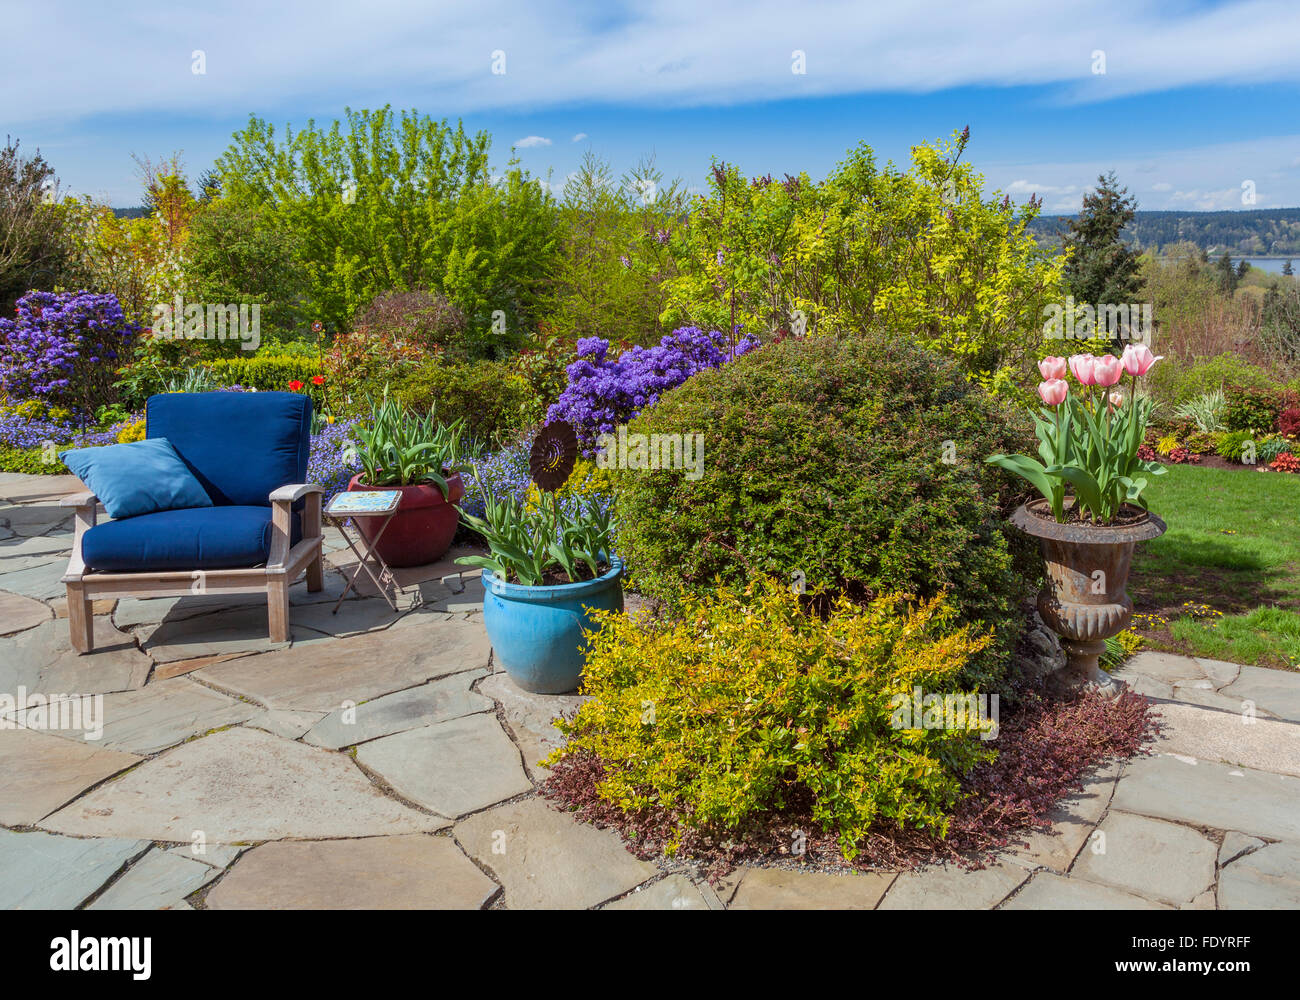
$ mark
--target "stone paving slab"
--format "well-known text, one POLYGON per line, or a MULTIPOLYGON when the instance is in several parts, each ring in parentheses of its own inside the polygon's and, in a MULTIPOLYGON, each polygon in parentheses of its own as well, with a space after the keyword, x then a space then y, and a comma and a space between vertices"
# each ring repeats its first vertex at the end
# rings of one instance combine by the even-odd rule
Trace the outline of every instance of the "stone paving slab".
MULTIPOLYGON (((91 601, 91 615, 111 615, 117 604, 116 598, 99 598, 91 601)), ((47 602, 49 607, 53 610, 55 619, 65 620, 68 618, 68 609, 66 597, 58 597, 47 602)))
POLYGON ((87 906, 87 910, 155 910, 169 908, 183 902, 186 897, 217 877, 220 873, 217 869, 182 856, 154 848, 137 861, 91 904, 87 906))
POLYGON ((200 669, 243 656, 252 654, 238 653, 227 653, 214 656, 196 657, 157 665, 152 674, 151 681, 155 683, 166 680, 187 675, 200 669))
POLYGON ((196 852, 196 845, 191 844, 168 848, 168 852, 208 865, 219 870, 227 868, 246 848, 240 845, 202 844, 202 853, 196 852))
POLYGON ((951 865, 935 866, 921 871, 901 873, 890 887, 878 908, 884 910, 910 909, 915 910, 985 909, 994 908, 1030 877, 1030 871, 1019 864, 1002 862, 977 871, 970 871, 951 865))
MULTIPOLYGON (((39 600, 51 600, 60 596, 66 596, 66 585, 61 581, 67 570, 68 560, 64 558, 47 559, 43 556, 32 556, 27 564, 21 567, 0 566, 0 590, 18 594, 39 600)), ((27 562, 21 559, 6 560, 10 563, 27 562)))
POLYGON ((120 779, 101 786, 41 823, 48 830, 86 836, 127 836, 189 844, 198 832, 209 843, 238 843, 293 838, 335 838, 425 832, 447 827, 447 820, 417 812, 382 794, 346 756, 316 749, 239 726, 191 741, 148 761, 120 779))
POLYGON ((66 560, 70 554, 75 535, 70 531, 29 536, 15 534, 11 537, 0 541, 0 573, 7 572, 8 560, 22 557, 45 556, 47 561, 51 555, 58 555, 66 560))
POLYGON ((460 817, 531 790, 533 785, 523 770, 518 749, 509 739, 493 714, 472 715, 378 739, 361 745, 357 751, 357 761, 386 780, 400 796, 447 817, 460 817))
POLYGON ((680 874, 673 874, 650 885, 637 888, 627 895, 603 907, 604 910, 705 910, 713 908, 699 888, 687 876, 680 874))
POLYGON ((537 764, 563 743, 563 736, 552 724, 552 719, 560 715, 571 716, 587 698, 579 695, 540 695, 524 691, 513 683, 505 672, 499 670, 479 682, 477 690, 500 704, 515 741, 521 750, 526 768, 534 781, 543 781, 549 774, 549 770, 537 764))
POLYGON ((550 807, 545 801, 535 797, 503 805, 460 821, 452 831, 462 848, 481 865, 491 871, 505 888, 505 905, 512 909, 586 909, 620 896, 659 873, 655 865, 634 859, 613 830, 598 830, 550 807))
POLYGON ((1170 702, 1158 706, 1164 730, 1153 746, 1161 751, 1300 777, 1300 725, 1170 702))
POLYGON ((1186 826, 1135 815, 1111 809, 1088 848, 1081 853, 1071 872, 1071 877, 1110 886, 1154 900, 1180 906, 1186 905, 1215 884, 1218 844, 1186 826))
POLYGON ((318 712, 275 710, 267 709, 256 713, 246 722, 247 726, 263 730, 277 736, 291 740, 298 740, 325 717, 326 713, 318 712))
POLYGON ((485 674, 486 670, 473 670, 432 681, 427 684, 386 695, 353 707, 337 710, 324 717, 302 737, 306 743, 331 749, 339 749, 420 727, 432 725, 468 715, 493 710, 492 699, 469 690, 474 681, 485 674))
POLYGON ((74 519, 72 509, 59 507, 56 503, 42 502, 0 508, 0 522, 14 532, 16 536, 27 537, 39 536, 56 529, 69 527, 74 519))
POLYGON ((1232 863, 1222 871, 1218 893, 1219 906, 1223 909, 1275 909, 1300 910, 1300 843, 1279 842, 1266 845, 1232 863))
POLYGON ((0 635, 10 635, 27 630, 51 620, 52 614, 50 607, 40 601, 20 595, 0 592, 0 635))
MULTIPOLYGON (((259 607, 236 608, 209 614, 174 620, 167 620, 155 625, 143 625, 134 630, 142 650, 160 664, 185 659, 235 653, 257 653, 288 648, 286 643, 272 643, 269 637, 268 613, 264 604, 259 607)), ((290 613, 290 637, 294 644, 306 644, 311 640, 324 638, 320 633, 300 625, 290 613)))
POLYGON ((1121 768, 1117 762, 1099 768, 1086 779, 1082 790, 1065 798, 1049 811, 1048 818, 1052 825, 1047 831, 1034 831, 1020 836, 1027 844, 1011 848, 1005 855, 1008 860, 1029 868, 1046 867, 1058 873, 1066 872, 1109 806, 1121 768))
POLYGON ((57 498, 87 491, 85 485, 76 477, 70 474, 51 476, 7 472, 0 474, 0 497, 12 503, 57 498))
POLYGON ((464 855, 450 837, 411 835, 317 842, 292 842, 265 844, 248 851, 205 899, 209 909, 246 909, 419 910, 480 909, 498 892, 498 886, 464 855))
POLYGON ((67 621, 53 620, 0 641, 0 692, 15 694, 21 686, 31 693, 56 694, 96 694, 135 689, 144 685, 149 675, 150 661, 136 646, 131 637, 115 629, 105 617, 92 620, 97 652, 91 655, 78 654, 72 647, 67 621))
POLYGON ((770 868, 748 868, 740 877, 739 884, 727 905, 732 910, 821 910, 829 909, 870 910, 877 906, 896 877, 896 873, 852 873, 838 874, 770 868))
POLYGON ((1000 908, 1010 910, 1129 910, 1172 909, 1172 907, 1114 888, 1079 879, 1067 878, 1048 872, 1037 872, 1017 894, 1000 908))
MULTIPOLYGON (((1253 702, 1257 708, 1275 717, 1293 722, 1300 722, 1300 673, 1242 665, 1237 680, 1221 689, 1221 694, 1253 702)), ((0 588, 4 579, 0 578, 0 588)))
POLYGON ((98 839, 83 840, 37 832, 19 833, 0 829, 0 910, 71 909, 78 906, 99 889, 126 863, 149 848, 148 840, 98 839))
MULTIPOLYGON (((255 707, 204 687, 181 677, 172 681, 154 682, 139 690, 104 695, 101 728, 102 734, 92 745, 143 755, 150 755, 210 730, 243 722, 258 711, 255 707)), ((87 729, 59 730, 56 735, 79 741, 85 740, 87 729)), ((12 714, 20 723, 27 724, 27 712, 19 711, 12 714)))
POLYGON ((136 755, 98 747, 93 743, 64 739, 52 734, 25 729, 0 729, 0 823, 11 826, 32 825, 70 801, 87 789, 140 761, 136 755))
POLYGON ((275 709, 332 712, 347 701, 358 703, 451 674, 487 666, 491 646, 480 623, 440 621, 435 628, 400 628, 284 650, 229 662, 195 673, 200 680, 275 709))
POLYGON ((1248 852, 1263 847, 1266 841, 1234 831, 1228 831, 1225 835, 1218 856, 1218 863, 1220 867, 1224 867, 1248 852))
POLYGON ((1300 778, 1168 755, 1137 758, 1128 765, 1117 786, 1111 808, 1193 825, 1237 831, 1272 839, 1300 840, 1300 778))

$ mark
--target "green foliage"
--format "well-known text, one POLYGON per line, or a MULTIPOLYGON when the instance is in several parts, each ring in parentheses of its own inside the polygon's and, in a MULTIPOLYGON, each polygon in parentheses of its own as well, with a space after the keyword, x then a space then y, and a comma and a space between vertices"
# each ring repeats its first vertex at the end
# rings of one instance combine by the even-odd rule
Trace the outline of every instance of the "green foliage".
POLYGON ((545 413, 528 382, 502 362, 480 361, 462 365, 427 364, 416 369, 394 386, 394 395, 407 407, 420 410, 434 409, 444 420, 464 420, 468 437, 479 442, 500 442, 518 430, 540 420, 545 413))
MULTIPOLYGON (((269 213, 252 206, 235 204, 225 198, 207 201, 192 220, 186 248, 186 300, 205 303, 238 304, 261 303, 260 334, 263 342, 299 333, 308 323, 302 301, 306 288, 306 277, 299 259, 300 250, 296 233, 276 226, 269 213)), ((214 342, 214 350, 229 356, 239 351, 239 341, 214 342)))
POLYGON ((440 423, 433 412, 422 415, 405 409, 394 399, 386 397, 371 405, 369 415, 354 426, 354 433, 359 443, 357 458, 364 472, 363 482, 369 487, 404 486, 422 483, 435 484, 446 498, 450 495, 446 475, 467 468, 462 463, 464 454, 461 444, 464 431, 463 422, 440 423))
POLYGON ((1247 446, 1253 442, 1254 436, 1249 430, 1236 430, 1225 432, 1220 436, 1215 448, 1216 453, 1221 457, 1230 461, 1242 463, 1249 450, 1247 446))
POLYGON ((607 163, 588 150, 576 171, 567 179, 559 211, 562 256, 549 302, 546 326, 553 333, 570 342, 580 338, 599 337, 615 342, 650 344, 671 329, 659 321, 665 302, 662 282, 672 271, 672 261, 663 242, 688 210, 688 199, 678 181, 667 185, 652 160, 643 161, 616 182, 607 163))
POLYGON ((20 449, 0 446, 0 472, 21 473, 35 475, 64 475, 70 472, 62 462, 56 459, 52 462, 48 460, 46 451, 42 448, 20 449))
POLYGON ((1225 353, 1214 357, 1202 359, 1167 358, 1152 368, 1146 377, 1153 396, 1168 407, 1177 408, 1208 392, 1248 389, 1269 390, 1276 386, 1276 375, 1233 354, 1225 353))
POLYGON ((1243 388, 1233 388, 1228 394, 1228 401, 1223 413, 1223 421, 1226 428, 1233 431, 1248 431, 1257 435, 1270 432, 1276 427, 1280 407, 1277 392, 1267 389, 1243 388))
MULTIPOLYGON (((481 518, 461 511, 462 522, 482 536, 492 555, 458 557, 455 563, 491 570, 502 581, 531 586, 543 585, 548 571, 559 570, 566 574, 569 582, 599 577, 601 562, 608 563, 612 545, 612 512, 590 497, 569 511, 562 507, 554 493, 543 495, 535 505, 517 504, 508 498, 500 499, 485 491, 485 514, 481 518), (581 568, 589 570, 590 576, 581 576, 581 568)), ((475 470, 475 481, 483 479, 475 470)))
POLYGON ((1128 195, 1127 189, 1120 187, 1112 172, 1098 177, 1098 186, 1084 197, 1080 215, 1070 221, 1065 246, 1073 252, 1065 271, 1066 286, 1077 301, 1090 304, 1107 303, 1115 304, 1135 302, 1141 289, 1138 255, 1122 241, 1121 232, 1134 216, 1137 201, 1128 195))
POLYGON ((68 262, 67 215, 59 204, 47 204, 46 196, 56 190, 58 182, 53 167, 37 152, 29 156, 20 153, 20 142, 7 139, 0 151, 0 315, 12 317, 17 299, 30 289, 50 290, 58 285, 68 262))
POLYGON ((550 192, 512 161, 497 180, 488 163, 488 134, 468 135, 460 123, 454 128, 411 111, 396 118, 387 106, 379 111, 347 111, 345 120, 322 130, 312 123, 277 140, 273 127, 254 116, 217 163, 225 196, 235 204, 259 211, 272 225, 293 238, 305 273, 307 309, 333 332, 344 329, 356 312, 383 291, 423 288, 442 293, 467 316, 478 356, 502 353, 537 322, 544 282, 554 266, 557 236, 550 192), (506 335, 493 335, 493 314, 500 312, 506 335))
POLYGON ((841 341, 830 337, 783 341, 691 378, 630 424, 628 434, 703 434, 703 476, 694 482, 673 469, 616 472, 616 492, 620 506, 619 547, 640 591, 671 603, 679 599, 679 588, 708 595, 716 578, 733 585, 761 573, 852 596, 905 590, 927 599, 946 589, 965 620, 994 627, 997 641, 979 665, 995 675, 1020 628, 1019 601, 1042 567, 1031 545, 1003 521, 1020 497, 1015 481, 982 462, 989 452, 1026 450, 1033 438, 1016 415, 967 382, 956 363, 902 342, 869 335, 841 341))
POLYGON ((960 135, 953 144, 913 147, 911 171, 878 167, 869 146, 858 146, 824 182, 814 183, 804 174, 781 183, 768 178, 745 179, 734 166, 716 165, 707 195, 694 204, 689 220, 674 228, 668 247, 675 273, 664 279, 667 305, 661 318, 670 324, 728 331, 733 323, 760 336, 781 329, 818 334, 880 327, 960 359, 967 372, 991 380, 999 370, 1018 371, 1036 360, 1044 305, 1059 300, 1062 259, 1043 249, 1024 231, 1038 204, 1019 211, 1006 199, 983 197, 983 178, 959 160, 966 138, 960 135))
POLYGON ((238 385, 260 391, 287 391, 291 381, 309 382, 312 377, 321 373, 321 363, 314 357, 295 354, 284 355, 255 353, 232 358, 216 359, 205 366, 218 386, 238 385))
POLYGON ((1202 434, 1208 434, 1224 429, 1224 414, 1227 407, 1227 397, 1221 388, 1217 388, 1197 396, 1179 406, 1174 412, 1177 417, 1191 420, 1202 434))
POLYGON ((623 810, 662 809, 677 818, 679 835, 691 827, 723 837, 806 806, 814 823, 837 836, 844 857, 852 859, 872 826, 914 829, 945 836, 948 812, 960 796, 959 776, 993 754, 979 740, 966 698, 952 728, 930 728, 925 720, 904 719, 896 710, 919 687, 927 693, 956 692, 963 666, 990 642, 967 627, 956 628, 954 611, 938 599, 908 609, 897 595, 882 595, 863 608, 841 599, 825 620, 808 613, 782 583, 761 580, 741 594, 724 587, 710 600, 687 597, 680 618, 660 623, 601 613, 601 628, 590 636, 582 689, 589 697, 572 720, 556 723, 570 739, 547 762, 582 753, 594 754, 606 771, 597 794, 623 810))

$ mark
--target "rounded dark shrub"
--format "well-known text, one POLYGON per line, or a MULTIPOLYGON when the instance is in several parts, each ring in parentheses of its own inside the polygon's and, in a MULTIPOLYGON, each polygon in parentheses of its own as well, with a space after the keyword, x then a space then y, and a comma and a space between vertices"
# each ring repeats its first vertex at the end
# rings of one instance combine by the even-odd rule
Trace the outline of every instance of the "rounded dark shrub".
POLYGON ((1020 603, 1042 572, 1034 547, 1004 520, 1023 495, 1011 478, 983 462, 987 454, 1034 451, 1027 423, 965 379, 955 363, 909 344, 874 337, 839 340, 827 338, 785 340, 698 375, 665 395, 627 427, 630 459, 639 435, 704 435, 702 474, 668 469, 617 472, 619 546, 638 590, 673 605, 683 589, 706 594, 717 578, 733 584, 757 573, 777 575, 797 587, 860 598, 897 590, 928 598, 945 589, 965 620, 993 627, 997 641, 966 677, 978 683, 995 683, 1021 625, 1020 603))

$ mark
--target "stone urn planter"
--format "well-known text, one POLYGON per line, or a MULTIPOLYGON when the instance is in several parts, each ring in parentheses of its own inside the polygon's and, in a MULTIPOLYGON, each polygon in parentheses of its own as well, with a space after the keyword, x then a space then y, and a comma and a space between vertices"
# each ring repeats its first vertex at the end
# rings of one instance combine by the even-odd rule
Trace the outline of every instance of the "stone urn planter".
MULTIPOLYGON (((1137 508, 1124 507, 1122 523, 1101 527, 1086 523, 1059 523, 1053 518, 1048 501, 1041 499, 1022 504, 1009 520, 1029 535, 1038 538, 1046 565, 1046 578, 1036 604, 1043 621, 1060 636, 1068 662, 1050 679, 1057 685, 1070 690, 1084 688, 1115 696, 1123 686, 1100 669, 1098 660, 1105 647, 1105 639, 1125 630, 1132 615, 1132 603, 1125 590, 1135 544, 1161 536, 1167 529, 1161 518, 1137 508)), ((1067 512, 1072 501, 1066 500, 1067 512)))

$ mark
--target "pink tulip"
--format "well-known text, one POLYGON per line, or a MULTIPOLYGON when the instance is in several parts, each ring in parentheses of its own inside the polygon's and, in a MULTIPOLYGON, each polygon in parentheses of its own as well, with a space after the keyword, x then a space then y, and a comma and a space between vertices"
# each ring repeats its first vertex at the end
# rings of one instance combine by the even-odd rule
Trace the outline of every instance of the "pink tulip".
POLYGON ((1114 410, 1122 406, 1124 401, 1124 396, 1122 392, 1114 391, 1109 394, 1108 399, 1111 409, 1114 410))
POLYGON ((1062 379, 1057 378, 1044 381, 1038 386, 1038 392, 1044 403, 1050 406, 1060 405, 1066 398, 1068 391, 1068 383, 1062 379))
POLYGON ((1094 367, 1096 360, 1092 354, 1078 354, 1070 356, 1068 363, 1069 368, 1081 385, 1087 386, 1095 384, 1094 367))
POLYGON ((1121 359, 1112 355, 1103 355, 1095 359, 1093 373, 1095 384, 1105 387, 1114 385, 1123 377, 1124 367, 1121 359))
POLYGON ((1149 348, 1144 344, 1128 344, 1124 349, 1122 357, 1123 368, 1131 376, 1142 376, 1150 369, 1155 362, 1162 360, 1164 356, 1153 356, 1149 348))
POLYGON ((1067 360, 1063 357, 1049 356, 1039 361, 1038 366, 1043 379, 1048 380, 1055 380, 1064 379, 1068 370, 1067 360))

